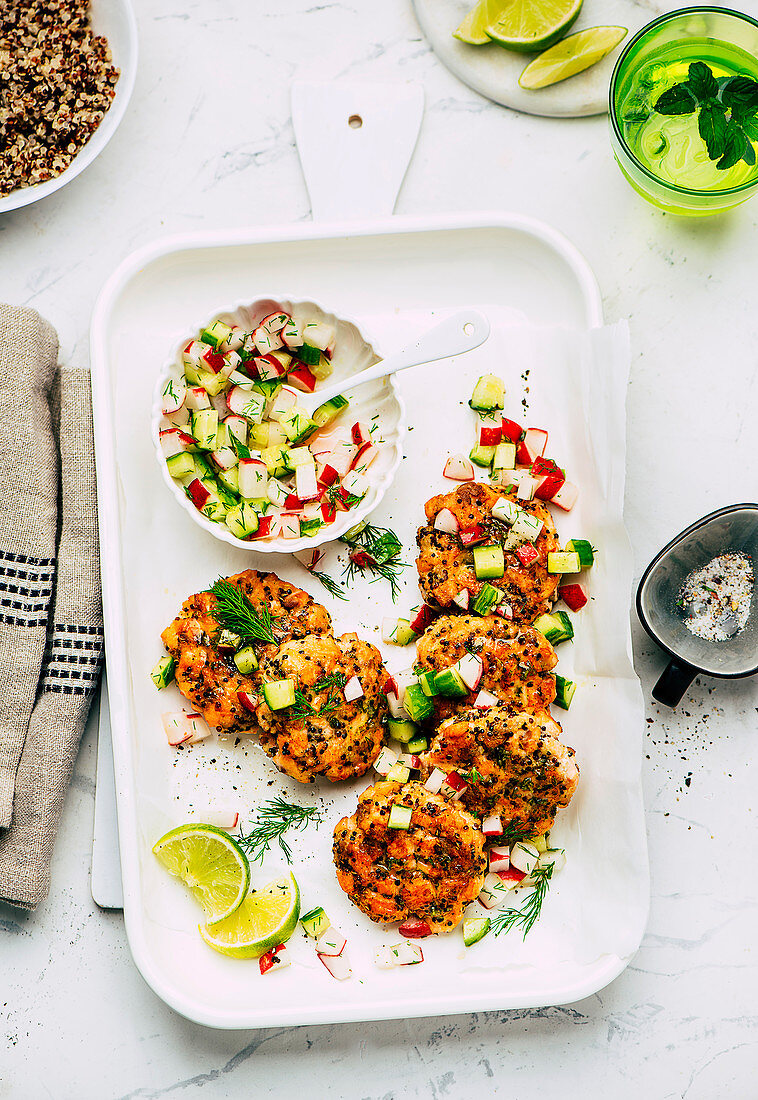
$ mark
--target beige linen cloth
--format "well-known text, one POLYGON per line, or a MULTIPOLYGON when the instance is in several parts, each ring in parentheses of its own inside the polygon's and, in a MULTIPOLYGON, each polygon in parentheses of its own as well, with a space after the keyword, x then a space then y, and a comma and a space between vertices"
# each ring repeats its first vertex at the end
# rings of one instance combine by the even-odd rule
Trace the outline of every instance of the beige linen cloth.
POLYGON ((52 852, 67 786, 99 673, 103 649, 94 457, 89 373, 57 366, 58 342, 54 330, 33 310, 0 305, 0 597, 0 899, 31 910, 48 895, 52 852))

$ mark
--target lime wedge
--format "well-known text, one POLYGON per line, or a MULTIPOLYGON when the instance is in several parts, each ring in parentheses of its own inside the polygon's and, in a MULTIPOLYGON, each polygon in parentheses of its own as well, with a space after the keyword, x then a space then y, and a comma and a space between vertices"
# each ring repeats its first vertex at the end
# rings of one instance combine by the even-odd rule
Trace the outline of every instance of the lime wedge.
POLYGON ((583 71, 597 63, 618 45, 628 33, 625 27, 605 26, 586 29, 569 36, 547 50, 528 64, 518 80, 521 88, 533 90, 547 87, 583 71))
POLYGON ((181 879, 204 909, 208 922, 214 922, 227 918, 239 908, 248 891, 250 879, 249 863, 243 850, 226 832, 213 826, 200 824, 179 826, 166 834, 153 846, 153 852, 169 873, 181 879))
POLYGON ((487 27, 487 35, 501 45, 516 52, 537 52, 545 49, 560 39, 578 17, 583 0, 509 0, 498 19, 487 27))
POLYGON ((454 37, 463 42, 474 45, 489 44, 491 40, 486 28, 497 21, 511 0, 480 0, 463 20, 459 26, 453 33, 454 37))
POLYGON ((279 944, 287 941, 297 926, 300 910, 300 895, 296 879, 290 874, 271 883, 260 891, 253 891, 245 898, 240 907, 224 920, 200 926, 200 933, 207 944, 218 952, 237 958, 257 958, 279 944))

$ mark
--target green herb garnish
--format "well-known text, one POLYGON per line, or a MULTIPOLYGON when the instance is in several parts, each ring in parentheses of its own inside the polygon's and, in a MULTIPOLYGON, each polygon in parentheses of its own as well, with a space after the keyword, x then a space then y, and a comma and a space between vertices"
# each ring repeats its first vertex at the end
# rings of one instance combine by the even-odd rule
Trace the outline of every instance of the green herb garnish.
POLYGON ((268 849, 276 840, 288 863, 292 861, 291 849, 284 839, 284 833, 291 829, 304 830, 311 822, 318 828, 323 818, 317 807, 303 807, 287 803, 283 798, 279 797, 265 803, 257 809, 255 818, 248 833, 237 838, 237 842, 245 851, 251 863, 262 861, 268 849))
POLYGON ((662 115, 685 115, 697 112, 699 133, 707 148, 710 160, 717 162, 717 170, 727 170, 742 160, 751 166, 756 164, 756 154, 752 143, 758 139, 758 82, 745 76, 717 79, 708 65, 703 62, 689 64, 688 79, 669 88, 655 102, 655 110, 662 115))
POLYGON ((276 642, 272 630, 270 613, 265 606, 261 606, 260 611, 256 610, 241 588, 220 577, 210 590, 216 599, 215 617, 221 626, 239 636, 243 643, 255 641, 276 642))
POLYGON ((537 867, 531 873, 531 877, 534 881, 534 886, 522 909, 510 908, 502 911, 492 918, 491 930, 496 936, 503 932, 508 932, 515 928, 522 930, 524 940, 540 915, 544 901, 548 893, 554 867, 552 863, 544 867, 537 867))
POLYGON ((316 708, 300 689, 295 689, 295 703, 287 712, 290 717, 306 717, 316 714, 321 716, 330 714, 345 702, 343 690, 348 678, 342 673, 333 673, 324 677, 315 683, 311 689, 314 695, 318 695, 328 692, 327 699, 320 708, 316 708))
POLYGON ((342 600, 347 600, 347 595, 337 582, 332 579, 329 575, 323 572, 310 571, 313 577, 317 579, 333 596, 342 600))
POLYGON ((399 593, 398 578, 407 563, 399 561, 399 555, 402 551, 402 545, 396 534, 392 530, 366 525, 343 534, 342 541, 350 548, 349 561, 342 575, 351 583, 356 574, 368 571, 389 581, 393 602, 399 593))
POLYGON ((250 450, 245 444, 240 441, 232 431, 229 431, 229 436, 232 448, 239 459, 248 459, 252 456, 250 450))

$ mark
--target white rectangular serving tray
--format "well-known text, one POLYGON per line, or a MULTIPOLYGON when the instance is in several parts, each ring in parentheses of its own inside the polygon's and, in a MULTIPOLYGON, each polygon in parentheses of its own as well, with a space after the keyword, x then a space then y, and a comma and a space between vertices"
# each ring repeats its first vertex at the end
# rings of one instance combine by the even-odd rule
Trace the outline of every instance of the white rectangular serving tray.
MULTIPOLYGON (((599 292, 588 265, 560 234, 523 217, 493 214, 281 227, 194 234, 159 242, 125 260, 103 289, 92 323, 92 369, 109 686, 127 936, 137 966, 154 991, 181 1014, 206 1025, 229 1028, 351 1021, 564 1004, 591 994, 620 974, 641 941, 647 913, 648 875, 640 776, 643 699, 631 665, 628 611, 633 568, 623 525, 623 401, 602 376, 602 361, 583 372, 569 353, 544 378, 534 369, 529 380, 532 422, 553 431, 557 455, 581 475, 585 493, 559 533, 595 537, 607 548, 592 575, 593 602, 577 617, 588 643, 564 648, 559 668, 581 682, 572 709, 559 715, 582 768, 581 788, 554 833, 567 848, 568 864, 551 893, 545 915, 523 944, 517 934, 487 939, 467 954, 458 933, 424 942, 424 965, 380 972, 372 961, 378 945, 398 941, 397 932, 372 925, 339 891, 331 862, 331 830, 372 778, 347 785, 302 787, 279 773, 254 743, 228 747, 213 740, 180 752, 166 746, 159 715, 182 705, 176 687, 157 693, 148 676, 162 649, 159 636, 189 594, 243 568, 271 569, 325 602, 339 632, 355 629, 378 645, 380 617, 393 611, 385 583, 356 585, 347 604, 334 599, 290 557, 235 550, 198 529, 172 500, 157 471, 149 427, 154 376, 181 336, 225 304, 258 297, 272 289, 320 302, 362 323, 386 355, 445 311, 469 305, 489 313, 495 332, 487 345, 465 357, 401 375, 409 425, 405 460, 374 521, 395 528, 407 549, 408 568, 397 610, 418 605, 414 537, 428 496, 450 487, 440 476, 446 454, 468 448, 473 426, 466 402, 477 375, 490 370, 505 376, 513 418, 521 420, 522 366, 504 338, 520 324, 563 326, 580 339, 603 322, 599 292), (290 969, 262 979, 255 962, 233 961, 210 951, 197 934, 198 911, 180 885, 163 873, 149 850, 161 833, 222 800, 244 811, 279 793, 324 808, 325 824, 292 839, 304 908, 322 904, 348 938, 354 977, 343 984, 333 980, 298 933, 291 942, 294 962, 290 969), (615 435, 613 446, 589 438, 583 419, 590 401, 615 435)), ((412 664, 413 652, 383 647, 392 670, 412 664)), ((253 877, 261 885, 283 866, 275 858, 253 877)), ((332 574, 337 564, 337 548, 329 551, 332 574)))

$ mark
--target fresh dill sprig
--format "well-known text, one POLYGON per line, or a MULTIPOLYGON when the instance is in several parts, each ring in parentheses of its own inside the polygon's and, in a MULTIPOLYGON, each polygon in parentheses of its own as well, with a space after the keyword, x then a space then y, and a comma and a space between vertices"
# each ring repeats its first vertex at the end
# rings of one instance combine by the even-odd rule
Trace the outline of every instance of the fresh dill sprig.
POLYGON ((375 579, 381 578, 389 580, 393 603, 399 592, 398 578, 407 565, 399 560, 402 545, 396 534, 391 530, 367 524, 359 530, 342 536, 342 540, 350 549, 348 564, 342 574, 349 585, 357 574, 366 571, 376 574, 375 579))
POLYGON ((277 642, 272 631, 270 612, 263 604, 258 612, 241 589, 221 577, 210 590, 216 599, 215 616, 221 626, 239 636, 243 642, 262 641, 273 643, 277 642))
POLYGON ((306 717, 313 714, 326 715, 331 713, 345 702, 343 691, 346 681, 346 676, 341 673, 333 673, 324 677, 313 685, 312 692, 317 695, 329 692, 326 700, 320 708, 316 708, 300 689, 295 689, 295 704, 288 710, 288 715, 295 717, 306 717))
POLYGON ((318 580, 333 596, 342 600, 347 600, 347 595, 338 583, 326 573, 309 570, 312 576, 318 580))
POLYGON ((269 847, 276 841, 289 864, 292 860, 292 852, 283 835, 290 829, 302 830, 312 823, 318 828, 322 820, 321 811, 316 807, 304 807, 287 803, 281 796, 262 804, 257 810, 249 832, 237 838, 237 842, 245 851, 250 862, 262 862, 269 847))
POLYGON ((524 940, 540 915, 543 904, 548 892, 555 864, 551 863, 544 867, 537 867, 531 872, 531 876, 534 881, 534 886, 525 903, 521 909, 510 908, 502 911, 492 919, 491 930, 496 936, 503 932, 508 932, 515 928, 521 929, 524 940))

